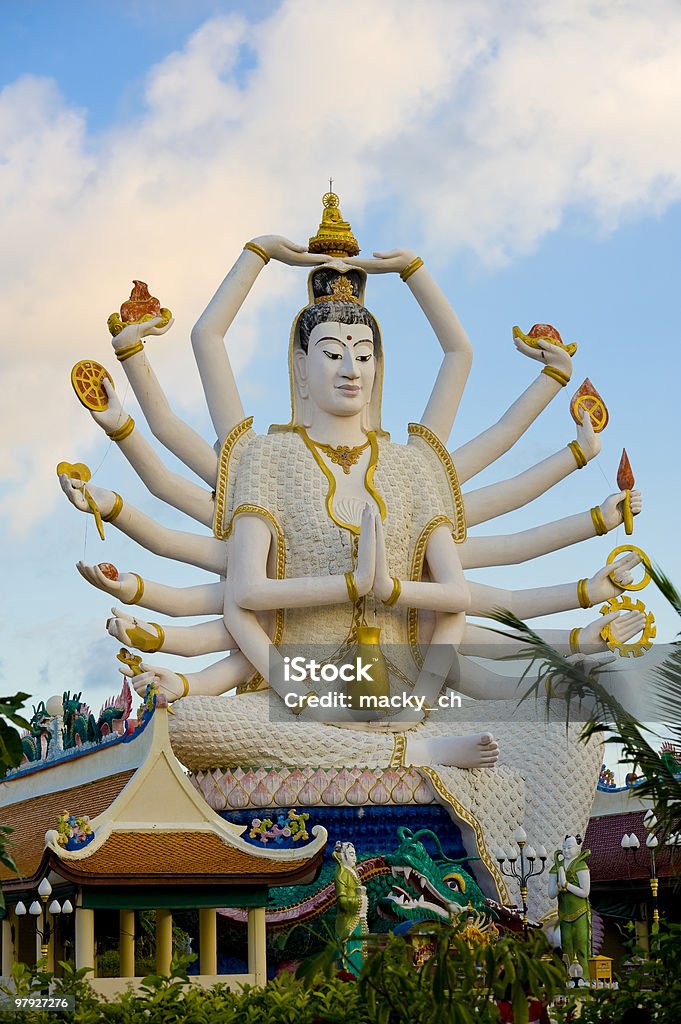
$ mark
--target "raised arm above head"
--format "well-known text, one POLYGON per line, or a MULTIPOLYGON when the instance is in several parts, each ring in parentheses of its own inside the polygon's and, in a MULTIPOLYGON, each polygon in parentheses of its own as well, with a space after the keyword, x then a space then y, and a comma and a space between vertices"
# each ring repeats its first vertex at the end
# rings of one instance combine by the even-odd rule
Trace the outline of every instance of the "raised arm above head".
POLYGON ((148 550, 163 557, 175 559, 222 575, 226 568, 226 551, 224 543, 212 537, 198 535, 183 531, 177 531, 162 526, 130 504, 123 502, 121 496, 112 491, 84 484, 81 480, 71 479, 63 473, 59 478, 63 490, 71 503, 82 512, 95 514, 95 508, 102 521, 109 522, 148 550))
POLYGON ((244 412, 224 340, 227 332, 262 269, 272 258, 289 265, 300 266, 312 266, 329 261, 328 257, 309 254, 305 247, 289 241, 282 236, 260 236, 248 243, 192 330, 191 340, 210 414, 219 441, 222 442, 233 427, 244 419, 244 412))
POLYGON ((374 252, 374 259, 350 258, 345 262, 360 267, 368 273, 397 272, 406 283, 423 311, 443 350, 444 356, 428 402, 419 422, 428 427, 441 440, 446 443, 453 425, 468 376, 472 360, 472 346, 465 331, 444 294, 424 266, 423 261, 410 250, 399 249, 384 253, 374 252))
POLYGON ((179 459, 212 487, 215 483, 217 472, 217 456, 212 447, 191 427, 173 412, 146 356, 142 340, 146 336, 164 334, 172 325, 172 320, 164 327, 159 327, 159 318, 144 323, 129 325, 113 338, 113 347, 154 436, 179 459))
POLYGON ((537 339, 537 348, 531 347, 517 337, 514 344, 521 353, 544 364, 542 373, 509 408, 496 423, 452 453, 460 483, 470 479, 497 459, 511 448, 548 404, 569 381, 572 373, 572 362, 570 354, 564 349, 541 338, 537 339))
POLYGON ((214 511, 214 499, 211 492, 169 470, 146 440, 132 418, 124 410, 111 383, 105 378, 102 383, 108 397, 108 408, 103 411, 90 410, 92 417, 111 439, 118 443, 124 455, 152 494, 207 526, 212 526, 214 511))

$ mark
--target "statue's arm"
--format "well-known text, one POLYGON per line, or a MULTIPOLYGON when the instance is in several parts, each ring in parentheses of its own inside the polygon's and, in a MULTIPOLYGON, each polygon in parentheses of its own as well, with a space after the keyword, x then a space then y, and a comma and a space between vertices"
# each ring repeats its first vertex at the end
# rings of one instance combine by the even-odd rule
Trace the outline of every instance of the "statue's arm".
POLYGON ((567 890, 577 896, 585 899, 589 897, 590 893, 590 871, 586 868, 577 872, 578 885, 568 881, 566 886, 567 890))
POLYGON ((633 578, 631 570, 639 561, 639 555, 628 554, 611 564, 607 564, 589 579, 554 586, 514 591, 501 589, 478 583, 468 582, 471 594, 471 606, 469 611, 470 615, 491 616, 501 610, 508 610, 521 619, 525 619, 581 607, 589 607, 616 596, 631 583, 633 578), (580 591, 587 604, 580 602, 580 591), (611 576, 618 582, 613 583, 611 576))
POLYGON ((107 410, 90 412, 93 418, 119 446, 123 454, 145 484, 150 493, 207 526, 212 526, 214 511, 214 501, 212 492, 168 469, 123 408, 110 382, 105 379, 103 384, 108 396, 107 410))
POLYGON ((142 337, 154 334, 163 334, 170 326, 159 328, 153 326, 159 321, 153 320, 142 324, 128 326, 112 340, 114 348, 150 428, 155 437, 179 459, 207 483, 213 486, 217 475, 217 457, 213 448, 192 428, 173 412, 142 347, 142 337))
MULTIPOLYGON (((625 496, 623 491, 609 496, 602 504, 587 512, 580 513, 547 524, 514 534, 468 538, 462 546, 461 559, 464 568, 471 568, 520 563, 598 535, 603 535, 622 523, 622 503, 625 496)), ((642 506, 640 492, 634 491, 631 495, 632 514, 639 514, 642 506)))
MULTIPOLYGON (((253 668, 241 653, 235 653, 197 672, 180 675, 169 668, 142 663, 143 672, 132 678, 131 682, 137 693, 142 697, 150 684, 156 684, 160 692, 166 695, 171 702, 188 695, 219 696, 246 681, 253 672, 253 668)), ((127 669, 119 669, 124 674, 130 674, 127 669)))
POLYGON ((222 617, 210 621, 188 626, 163 626, 136 618, 120 608, 113 607, 112 616, 107 623, 107 632, 122 643, 147 653, 154 652, 186 656, 195 656, 232 650, 237 646, 227 630, 222 617))
POLYGON ((444 352, 444 356, 433 388, 420 422, 432 431, 446 444, 454 422, 471 367, 473 351, 469 338, 447 299, 426 268, 422 266, 407 278, 407 284, 424 313, 444 352))
POLYGON ((567 446, 524 472, 514 477, 464 494, 467 523, 469 527, 487 521, 528 504, 557 483, 598 455, 601 448, 600 436, 594 433, 590 418, 585 411, 584 422, 577 429, 577 437, 572 447, 567 446))
POLYGON ((183 588, 176 588, 145 579, 133 572, 120 573, 116 581, 106 577, 98 565, 88 565, 81 561, 77 563, 77 570, 89 583, 123 603, 130 604, 171 616, 184 616, 220 614, 223 606, 223 584, 219 583, 204 584, 183 588))
POLYGON ((544 365, 558 371, 563 376, 560 381, 542 372, 539 376, 511 406, 498 422, 452 453, 460 482, 466 482, 510 449, 562 388, 569 381, 572 371, 571 358, 566 351, 539 339, 539 349, 532 349, 517 338, 515 345, 520 351, 534 359, 543 356, 544 365))
POLYGON ((388 601, 395 606, 420 609, 445 613, 462 613, 467 610, 470 602, 468 584, 464 577, 456 545, 452 537, 450 526, 444 525, 435 529, 429 538, 425 554, 425 560, 430 574, 434 582, 427 582, 404 580, 395 581, 391 576, 385 553, 385 543, 381 521, 377 516, 376 574, 374 592, 379 600, 388 601))
MULTIPOLYGON (((202 536, 183 531, 177 531, 164 527, 131 505, 123 502, 115 492, 88 485, 87 490, 99 510, 103 520, 109 522, 148 550, 163 557, 175 559, 220 574, 224 573, 226 562, 226 549, 223 542, 211 537, 202 536)), ((73 505, 83 512, 92 512, 84 496, 82 482, 62 475, 60 481, 62 488, 73 505)))
POLYGON ((557 872, 549 873, 548 880, 548 884, 547 889, 549 898, 554 899, 558 898, 559 892, 557 877, 557 872))
POLYGON ((224 341, 225 336, 260 272, 271 258, 290 265, 310 266, 328 262, 329 256, 308 254, 304 246, 296 245, 281 236, 260 236, 247 244, 254 249, 245 248, 192 330, 191 340, 209 410, 218 439, 222 441, 237 423, 244 419, 244 412, 224 341))

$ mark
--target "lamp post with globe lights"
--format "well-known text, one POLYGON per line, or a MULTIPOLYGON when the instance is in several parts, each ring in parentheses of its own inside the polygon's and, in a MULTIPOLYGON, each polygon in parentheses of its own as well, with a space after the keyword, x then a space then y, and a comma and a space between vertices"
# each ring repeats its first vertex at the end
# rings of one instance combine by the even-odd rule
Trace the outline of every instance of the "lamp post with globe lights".
POLYGON ((514 834, 514 845, 509 845, 506 850, 500 847, 496 851, 495 856, 502 874, 516 879, 519 884, 522 906, 523 928, 527 927, 527 903, 528 889, 527 885, 530 878, 539 876, 545 869, 547 857, 546 849, 541 845, 536 851, 533 847, 527 845, 527 834, 523 828, 519 827, 514 834), (537 870, 537 861, 542 864, 537 870))
POLYGON ((15 909, 16 916, 21 917, 27 914, 33 917, 36 923, 36 934, 40 941, 40 955, 43 960, 48 958, 52 930, 51 923, 51 918, 61 914, 69 915, 74 912, 70 900, 66 899, 62 904, 56 899, 52 899, 48 906, 48 901, 52 893, 52 887, 46 876, 41 881, 38 887, 38 895, 40 899, 33 900, 27 910, 23 902, 17 903, 15 909), (43 919, 43 928, 39 927, 39 918, 43 919))
MULTIPOLYGON (((658 822, 653 812, 649 809, 644 816, 643 823, 648 833, 645 842, 645 846, 650 852, 650 860, 648 868, 650 875, 650 885, 653 907, 651 934, 657 935, 659 931, 659 923, 658 894, 659 882, 656 865, 656 849, 660 843, 655 833, 658 822)), ((641 845, 640 841, 636 835, 624 833, 620 842, 621 848, 625 851, 625 855, 635 860, 641 845)))

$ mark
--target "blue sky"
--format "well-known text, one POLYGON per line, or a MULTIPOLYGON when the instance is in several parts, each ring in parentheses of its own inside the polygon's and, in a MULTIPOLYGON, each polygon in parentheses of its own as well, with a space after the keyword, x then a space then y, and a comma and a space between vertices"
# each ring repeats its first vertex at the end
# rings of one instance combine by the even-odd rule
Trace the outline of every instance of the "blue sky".
MULTIPOLYGON (((330 173, 364 252, 403 245, 419 251, 451 300, 474 344, 475 363, 451 443, 457 445, 495 420, 535 376, 536 366, 513 349, 511 327, 549 321, 579 346, 573 380, 593 379, 612 415, 599 459, 528 508, 489 525, 483 532, 510 532, 589 508, 610 494, 624 444, 647 503, 632 538, 681 582, 678 537, 678 252, 681 229, 681 143, 674 129, 681 104, 678 70, 681 12, 675 3, 534 2, 519 4, 347 0, 340 22, 329 6, 303 0, 253 4, 153 2, 143 3, 5 2, 0 8, 3 54, 0 87, 0 205, 4 226, 0 303, 4 333, 0 513, 3 518, 3 691, 26 690, 40 699, 67 688, 84 691, 94 708, 119 687, 114 642, 103 633, 110 602, 80 579, 73 566, 78 559, 103 560, 168 582, 189 583, 199 575, 155 560, 109 528, 105 545, 61 496, 53 470, 57 460, 87 461, 96 479, 168 524, 187 528, 183 517, 158 506, 75 400, 68 379, 77 358, 96 357, 110 368, 123 394, 125 381, 112 355, 104 321, 127 295, 132 277, 142 277, 177 316, 171 334, 148 345, 151 359, 176 409, 209 437, 208 422, 188 341, 189 330, 249 236, 277 232, 302 241, 315 231, 330 173)), ((244 402, 260 430, 287 416, 286 348, 291 317, 304 301, 305 275, 269 264, 231 331, 230 343, 244 402)), ((424 407, 439 360, 437 345, 400 279, 373 278, 366 300, 382 322, 387 355, 384 422, 398 440, 424 407)), ((479 577, 511 587, 537 586, 589 576, 623 537, 620 532, 522 566, 482 572, 479 577)), ((573 438, 568 389, 481 482, 513 475, 573 438)), ((643 596, 657 617, 659 639, 672 640, 678 623, 651 588, 643 596)), ((554 616, 549 624, 569 627, 589 621, 586 612, 554 616)))

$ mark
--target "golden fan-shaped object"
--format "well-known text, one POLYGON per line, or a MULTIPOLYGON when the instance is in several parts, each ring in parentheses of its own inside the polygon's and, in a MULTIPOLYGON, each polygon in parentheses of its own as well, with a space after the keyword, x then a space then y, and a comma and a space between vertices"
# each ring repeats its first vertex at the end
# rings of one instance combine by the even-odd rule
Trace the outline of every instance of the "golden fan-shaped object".
POLYGON ((108 406, 108 398, 102 382, 107 378, 113 387, 114 385, 113 379, 104 366, 93 360, 80 360, 71 370, 71 383, 78 399, 86 408, 92 411, 104 411, 108 406))

